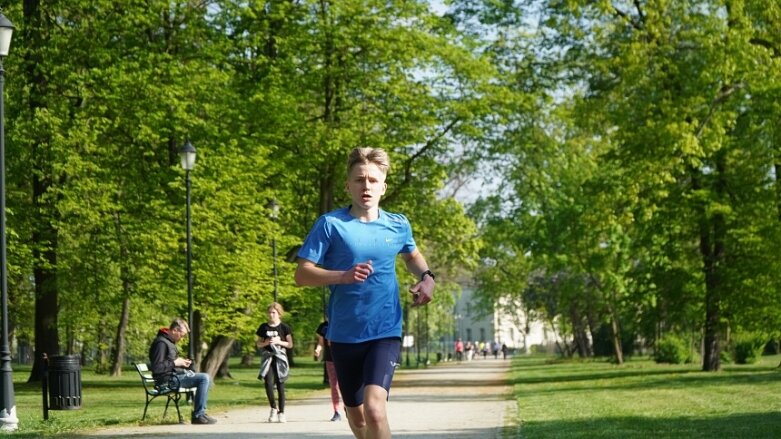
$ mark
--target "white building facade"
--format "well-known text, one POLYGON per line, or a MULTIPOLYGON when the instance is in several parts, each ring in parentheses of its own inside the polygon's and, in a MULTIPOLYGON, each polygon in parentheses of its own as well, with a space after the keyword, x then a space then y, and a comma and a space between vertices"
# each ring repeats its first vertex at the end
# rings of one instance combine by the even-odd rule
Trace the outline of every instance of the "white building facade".
POLYGON ((493 312, 488 315, 478 312, 474 305, 476 291, 470 286, 463 286, 462 293, 456 303, 454 311, 455 329, 455 338, 461 338, 465 343, 468 339, 473 342, 489 342, 498 341, 500 345, 504 343, 512 353, 529 353, 535 351, 552 352, 556 342, 554 333, 548 329, 543 322, 535 320, 528 321, 522 309, 509 313, 505 310, 512 308, 501 302, 495 306, 493 312))

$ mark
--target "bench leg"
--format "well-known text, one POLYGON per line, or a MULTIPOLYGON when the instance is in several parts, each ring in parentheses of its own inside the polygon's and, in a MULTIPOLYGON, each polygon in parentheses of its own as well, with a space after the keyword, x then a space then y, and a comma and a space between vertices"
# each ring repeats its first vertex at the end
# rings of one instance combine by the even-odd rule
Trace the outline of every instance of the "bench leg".
POLYGON ((180 424, 184 424, 184 421, 180 411, 179 402, 180 398, 180 394, 177 394, 175 398, 174 396, 174 401, 179 421, 180 424))
POLYGON ((150 402, 149 396, 147 395, 146 403, 145 406, 142 418, 142 422, 144 420, 147 413, 148 406, 150 402))
POLYGON ((171 400, 170 395, 167 399, 165 409, 163 414, 163 418, 165 418, 167 413, 168 408, 171 400))

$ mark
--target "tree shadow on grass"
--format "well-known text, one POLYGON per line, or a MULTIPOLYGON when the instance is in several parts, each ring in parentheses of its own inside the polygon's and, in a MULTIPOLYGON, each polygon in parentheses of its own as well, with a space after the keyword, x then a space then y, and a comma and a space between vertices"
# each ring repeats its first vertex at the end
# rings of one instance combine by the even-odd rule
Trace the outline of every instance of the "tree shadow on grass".
POLYGON ((780 377, 776 372, 764 369, 757 369, 723 372, 719 373, 680 369, 613 369, 602 371, 591 370, 587 372, 566 374, 537 376, 518 376, 510 380, 511 384, 519 385, 526 384, 553 384, 587 382, 592 382, 598 380, 614 380, 629 379, 628 383, 614 386, 608 386, 603 388, 621 388, 646 387, 658 384, 670 388, 720 384, 748 384, 753 385, 778 382, 780 377), (632 381, 631 378, 642 378, 642 381, 632 381))
POLYGON ((626 417, 622 418, 592 418, 588 419, 544 422, 531 422, 522 424, 519 436, 525 439, 543 438, 568 439, 598 439, 651 438, 678 438, 685 439, 708 438, 737 438, 768 439, 781 437, 781 413, 774 411, 760 413, 733 414, 720 417, 698 418, 669 417, 661 418, 626 417))

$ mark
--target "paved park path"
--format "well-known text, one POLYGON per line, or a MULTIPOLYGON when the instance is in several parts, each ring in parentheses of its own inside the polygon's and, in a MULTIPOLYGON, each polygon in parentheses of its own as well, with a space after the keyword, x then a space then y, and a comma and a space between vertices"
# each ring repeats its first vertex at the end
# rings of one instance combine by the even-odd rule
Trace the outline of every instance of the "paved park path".
MULTIPOLYGON (((394 438, 501 439, 516 437, 516 430, 507 426, 513 425, 516 414, 516 404, 511 398, 511 389, 507 381, 510 361, 490 358, 459 363, 448 363, 430 368, 396 371, 387 412, 394 438)), ((326 388, 308 399, 288 400, 286 409, 287 423, 266 423, 268 407, 241 408, 222 413, 211 413, 219 422, 213 425, 174 424, 135 426, 105 429, 82 434, 81 438, 212 438, 235 439, 264 438, 299 439, 314 438, 341 438, 348 439, 353 437, 346 421, 330 422, 330 392, 326 388)))

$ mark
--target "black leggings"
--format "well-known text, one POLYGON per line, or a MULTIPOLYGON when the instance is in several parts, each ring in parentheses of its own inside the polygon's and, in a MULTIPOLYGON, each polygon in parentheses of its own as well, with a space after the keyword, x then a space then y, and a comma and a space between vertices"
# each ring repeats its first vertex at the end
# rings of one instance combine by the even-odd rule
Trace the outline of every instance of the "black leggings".
POLYGON ((272 359, 269 371, 264 378, 265 388, 267 397, 270 404, 271 408, 278 408, 278 412, 284 412, 285 408, 285 391, 284 382, 282 382, 277 378, 276 365, 276 359, 272 359), (279 396, 279 403, 278 407, 275 403, 274 394, 274 383, 276 382, 277 391, 279 396))

